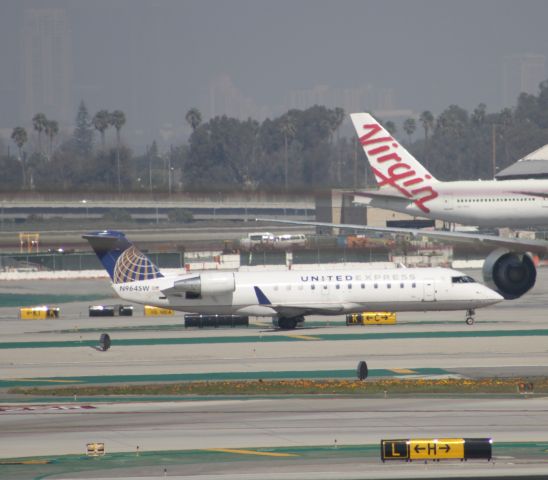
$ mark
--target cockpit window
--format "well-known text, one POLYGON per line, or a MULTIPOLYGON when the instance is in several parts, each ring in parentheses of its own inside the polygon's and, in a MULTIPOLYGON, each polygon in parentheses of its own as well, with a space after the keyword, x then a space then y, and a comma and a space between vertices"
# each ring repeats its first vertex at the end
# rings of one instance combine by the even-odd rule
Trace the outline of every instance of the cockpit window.
POLYGON ((468 276, 455 276, 457 277, 452 277, 452 283, 476 283, 474 279, 472 277, 468 276))

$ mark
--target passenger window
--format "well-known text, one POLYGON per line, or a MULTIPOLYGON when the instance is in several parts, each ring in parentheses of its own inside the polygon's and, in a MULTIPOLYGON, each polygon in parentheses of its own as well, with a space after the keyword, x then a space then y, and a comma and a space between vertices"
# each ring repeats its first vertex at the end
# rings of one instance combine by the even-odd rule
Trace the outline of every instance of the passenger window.
POLYGON ((375 290, 376 289, 378 288, 378 284, 376 282, 374 285, 375 290))
POLYGON ((348 289, 352 289, 352 284, 348 284, 348 289))
POLYGON ((416 283, 412 283, 412 288, 416 288, 416 283))
POLYGON ((400 283, 400 288, 404 289, 402 288, 404 288, 404 283, 400 283))
POLYGON ((390 289, 391 288, 391 284, 389 283, 387 283, 387 288, 390 289))
POLYGON ((311 285, 311 290, 315 290, 315 285, 311 285))
POLYGON ((365 289, 365 285, 363 282, 361 285, 362 290, 363 289, 365 289))
POLYGON ((338 284, 336 284, 336 289, 340 289, 340 285, 338 284))

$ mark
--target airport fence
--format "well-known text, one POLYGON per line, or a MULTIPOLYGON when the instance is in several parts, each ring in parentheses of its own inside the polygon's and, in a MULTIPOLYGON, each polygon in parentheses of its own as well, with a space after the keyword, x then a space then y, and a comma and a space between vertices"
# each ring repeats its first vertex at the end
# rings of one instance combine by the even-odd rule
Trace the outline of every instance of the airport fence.
MULTIPOLYGON (((12 270, 23 271, 46 271, 87 270, 102 270, 103 267, 94 253, 49 254, 42 254, 38 253, 34 254, 4 254, 0 255, 0 271, 8 271, 12 270)), ((147 256, 160 268, 182 268, 184 263, 183 254, 179 252, 167 252, 153 253, 147 252, 147 256)))
POLYGON ((350 263, 381 262, 385 262, 390 261, 389 251, 381 251, 373 249, 318 248, 312 249, 293 250, 293 252, 277 251, 253 251, 240 253, 240 265, 245 266, 278 265, 293 264, 350 263))

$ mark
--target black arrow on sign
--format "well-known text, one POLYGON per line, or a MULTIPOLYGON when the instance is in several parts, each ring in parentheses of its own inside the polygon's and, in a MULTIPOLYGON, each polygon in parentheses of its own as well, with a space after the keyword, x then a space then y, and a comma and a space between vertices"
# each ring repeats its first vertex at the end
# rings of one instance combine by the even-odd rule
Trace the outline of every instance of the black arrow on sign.
POLYGON ((450 445, 446 444, 444 445, 446 446, 439 446, 438 448, 441 450, 445 450, 445 453, 448 453, 450 450, 450 445))
POLYGON ((421 447, 417 444, 418 445, 415 445, 414 449, 417 454, 421 452, 422 451, 426 450, 426 448, 425 447, 421 447))

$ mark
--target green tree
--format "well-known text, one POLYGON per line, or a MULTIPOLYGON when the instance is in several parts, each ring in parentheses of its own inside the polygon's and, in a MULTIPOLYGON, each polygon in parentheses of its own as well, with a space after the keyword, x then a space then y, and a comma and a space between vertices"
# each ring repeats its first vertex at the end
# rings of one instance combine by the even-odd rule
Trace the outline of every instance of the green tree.
POLYGON ((49 155, 50 159, 53 152, 53 140, 55 136, 59 133, 59 126, 57 121, 53 120, 48 120, 45 126, 45 133, 49 139, 49 155))
POLYGON ((92 123, 95 129, 100 132, 102 149, 105 150, 105 133, 108 128, 110 124, 110 113, 104 109, 97 112, 92 119, 92 123))
POLYGON ((392 121, 385 121, 387 122, 382 122, 384 127, 391 135, 395 135, 397 131, 397 128, 394 122, 392 121))
POLYGON ((425 143, 425 144, 428 142, 429 134, 433 129, 434 127, 434 117, 432 113, 427 110, 422 112, 419 118, 419 120, 421 123, 424 131, 425 143))
POLYGON ((42 153, 41 138, 42 131, 44 131, 46 127, 48 121, 45 114, 41 113, 37 113, 32 119, 33 126, 34 130, 38 132, 38 151, 40 154, 42 153))
POLYGON ((115 128, 116 132, 117 145, 116 152, 117 177, 118 189, 118 193, 122 192, 121 191, 121 179, 120 156, 120 132, 126 121, 125 113, 119 110, 114 110, 110 115, 109 119, 109 123, 115 128))
POLYGON ((337 158, 336 181, 338 186, 341 186, 342 178, 342 160, 340 146, 340 139, 339 137, 340 127, 344 121, 345 117, 344 109, 337 107, 333 110, 332 110, 330 115, 331 121, 331 128, 332 132, 337 134, 337 139, 336 148, 337 158))
POLYGON ((413 118, 409 118, 404 121, 403 128, 407 135, 408 135, 408 140, 410 144, 411 142, 411 137, 416 130, 416 120, 413 118))
POLYGON ((19 126, 14 128, 11 135, 11 139, 14 141, 18 148, 19 152, 19 160, 21 163, 22 176, 22 180, 23 186, 26 186, 26 182, 25 161, 22 149, 24 145, 28 140, 28 136, 26 130, 22 127, 19 126))
POLYGON ((259 129, 258 123, 250 119, 242 121, 224 116, 215 117, 198 127, 191 135, 189 139, 189 149, 185 164, 184 182, 187 189, 201 189, 212 190, 239 188, 251 184, 255 177, 253 157, 254 153, 254 147, 259 129))
POLYGON ((477 126, 481 126, 485 123, 486 119, 486 106, 484 103, 480 103, 474 110, 471 116, 471 120, 474 125, 477 126))
POLYGON ((91 126, 91 119, 84 101, 82 100, 79 106, 76 119, 76 127, 73 133, 73 139, 76 151, 84 157, 88 157, 91 155, 93 147, 93 138, 94 134, 93 129, 91 126))
POLYGON ((23 173, 21 164, 14 156, 0 155, 0 170, 2 173, 0 176, 0 191, 16 191, 22 188, 22 177, 23 173))
POLYGON ((190 108, 186 114, 185 118, 187 122, 191 127, 194 132, 202 122, 202 116, 200 111, 196 108, 190 108))

